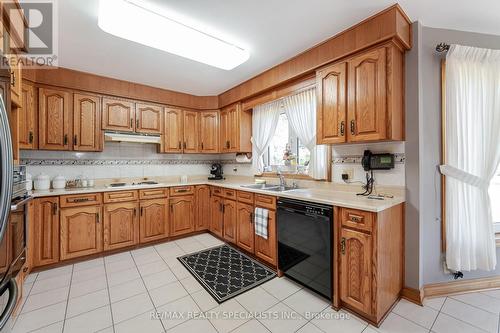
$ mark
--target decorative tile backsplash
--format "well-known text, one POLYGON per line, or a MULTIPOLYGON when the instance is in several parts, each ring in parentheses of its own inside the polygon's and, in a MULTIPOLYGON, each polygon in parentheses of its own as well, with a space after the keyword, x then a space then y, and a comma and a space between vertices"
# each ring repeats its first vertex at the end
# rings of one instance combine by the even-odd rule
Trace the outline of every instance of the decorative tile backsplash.
POLYGON ((52 165, 65 166, 97 166, 130 165, 181 165, 204 164, 211 164, 215 163, 228 164, 235 164, 237 163, 235 159, 229 160, 222 160, 218 159, 208 160, 201 160, 191 159, 187 160, 167 159, 160 160, 156 159, 151 160, 139 159, 114 159, 110 160, 90 159, 43 159, 23 158, 20 163, 29 166, 48 166, 52 165))

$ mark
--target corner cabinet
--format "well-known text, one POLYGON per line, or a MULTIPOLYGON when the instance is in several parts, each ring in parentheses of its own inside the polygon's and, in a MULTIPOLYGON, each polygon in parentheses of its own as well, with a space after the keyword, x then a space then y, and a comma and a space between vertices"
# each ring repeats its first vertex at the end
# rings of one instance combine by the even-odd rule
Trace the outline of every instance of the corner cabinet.
POLYGON ((199 139, 200 153, 219 153, 219 111, 200 111, 199 139))
MULTIPOLYGON (((337 219, 340 225, 338 250, 339 248, 339 283, 338 287, 341 305, 360 314, 377 326, 398 299, 403 286, 404 263, 403 258, 404 248, 403 244, 404 238, 403 232, 404 214, 403 203, 380 212, 375 213, 340 207, 337 219)), ((337 290, 337 286, 333 285, 334 290, 337 290)))
POLYGON ((220 115, 220 144, 221 152, 225 153, 232 152, 239 152, 243 153, 252 151, 252 145, 250 140, 252 135, 252 114, 250 110, 242 110, 241 102, 222 108, 220 115))
POLYGON ((199 117, 199 111, 183 111, 183 153, 198 153, 199 151, 198 147, 199 117))
POLYGON ((404 140, 404 53, 395 43, 388 43, 360 53, 349 58, 325 67, 317 71, 317 144, 325 144, 384 141, 393 140, 404 140))
POLYGON ((71 100, 72 96, 69 91, 44 88, 39 88, 39 149, 44 150, 72 150, 72 118, 73 114, 72 109, 73 104, 71 100))

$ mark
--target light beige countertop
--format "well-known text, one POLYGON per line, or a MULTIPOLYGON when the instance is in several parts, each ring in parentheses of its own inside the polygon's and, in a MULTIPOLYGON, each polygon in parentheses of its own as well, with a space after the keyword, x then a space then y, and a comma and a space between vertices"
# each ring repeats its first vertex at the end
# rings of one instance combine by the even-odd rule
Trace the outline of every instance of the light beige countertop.
MULTIPOLYGON (((64 189, 41 191, 33 191, 32 194, 35 198, 40 197, 80 194, 102 192, 111 192, 127 190, 134 190, 195 185, 209 185, 285 198, 295 199, 341 207, 357 209, 373 212, 379 212, 405 202, 404 193, 401 189, 390 190, 384 189, 384 193, 389 193, 393 195, 393 198, 384 198, 383 200, 369 199, 365 197, 355 195, 361 191, 359 186, 348 186, 341 184, 337 184, 309 181, 299 181, 299 188, 283 192, 276 192, 267 190, 247 188, 241 186, 254 183, 254 177, 229 177, 224 180, 211 181, 206 178, 198 177, 194 177, 186 183, 182 183, 177 176, 163 179, 150 178, 159 182, 158 184, 150 185, 131 185, 120 187, 109 187, 105 186, 113 181, 108 180, 96 181, 96 186, 91 188, 64 189)), ((276 183, 276 180, 272 180, 267 183, 276 183)), ((132 183, 132 181, 127 180, 126 183, 132 183)))

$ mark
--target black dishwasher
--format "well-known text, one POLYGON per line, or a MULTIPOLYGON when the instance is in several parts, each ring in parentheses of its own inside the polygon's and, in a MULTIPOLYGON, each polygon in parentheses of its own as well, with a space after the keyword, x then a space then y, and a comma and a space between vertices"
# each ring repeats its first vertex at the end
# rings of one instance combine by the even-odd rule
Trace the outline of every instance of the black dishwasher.
POLYGON ((333 207, 329 206, 290 199, 279 198, 277 207, 278 237, 278 267, 285 275, 329 299, 332 299, 332 237, 333 207))

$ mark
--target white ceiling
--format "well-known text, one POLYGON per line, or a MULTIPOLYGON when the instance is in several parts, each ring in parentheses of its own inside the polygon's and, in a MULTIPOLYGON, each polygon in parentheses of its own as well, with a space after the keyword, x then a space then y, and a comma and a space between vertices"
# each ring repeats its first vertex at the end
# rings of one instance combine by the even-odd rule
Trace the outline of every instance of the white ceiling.
MULTIPOLYGON (((98 0, 59 0, 59 66, 197 95, 216 95, 311 47, 394 3, 390 0, 228 0, 148 0, 170 12, 176 17, 182 17, 191 20, 191 24, 213 33, 217 32, 227 40, 249 49, 251 56, 247 62, 230 71, 221 70, 113 36, 101 31, 97 25, 98 0)), ((478 32, 500 35, 500 0, 400 0, 400 4, 413 21, 418 20, 426 26, 478 32)))

